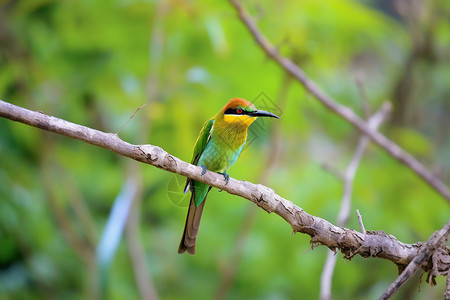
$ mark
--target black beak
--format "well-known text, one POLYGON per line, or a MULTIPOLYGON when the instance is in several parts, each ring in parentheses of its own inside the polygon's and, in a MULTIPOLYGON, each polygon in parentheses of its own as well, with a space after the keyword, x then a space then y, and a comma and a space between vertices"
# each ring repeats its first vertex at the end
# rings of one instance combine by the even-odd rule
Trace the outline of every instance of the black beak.
POLYGON ((275 118, 280 119, 278 116, 272 113, 266 111, 260 110, 254 110, 256 111, 248 112, 249 117, 250 116, 255 117, 271 117, 275 118))

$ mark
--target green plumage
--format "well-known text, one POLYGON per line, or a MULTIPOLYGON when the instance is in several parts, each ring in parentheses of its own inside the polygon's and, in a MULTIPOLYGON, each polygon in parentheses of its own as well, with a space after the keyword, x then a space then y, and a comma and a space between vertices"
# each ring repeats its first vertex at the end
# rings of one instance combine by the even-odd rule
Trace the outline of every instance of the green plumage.
MULTIPOLYGON (((271 113, 257 110, 255 106, 246 100, 238 98, 235 98, 229 101, 222 110, 204 124, 201 130, 194 147, 194 151, 191 163, 213 172, 222 173, 227 183, 229 178, 227 171, 235 162, 240 154, 246 141, 248 128, 253 121, 258 117, 278 117, 271 113)), ((192 193, 183 236, 178 251, 180 254, 186 251, 191 254, 195 254, 195 246, 199 228, 202 213, 206 198, 211 187, 206 184, 188 178, 184 189, 186 193, 189 189, 192 193)))
MULTIPOLYGON (((219 120, 209 119, 204 125, 197 140, 194 150, 194 154, 191 163, 195 165, 202 166, 213 172, 226 173, 229 168, 234 164, 241 152, 245 143, 247 134, 247 126, 244 124, 229 124, 219 120)), ((198 207, 206 197, 210 187, 203 183, 187 179, 185 192, 189 186, 195 195, 194 200, 195 205, 198 207)))

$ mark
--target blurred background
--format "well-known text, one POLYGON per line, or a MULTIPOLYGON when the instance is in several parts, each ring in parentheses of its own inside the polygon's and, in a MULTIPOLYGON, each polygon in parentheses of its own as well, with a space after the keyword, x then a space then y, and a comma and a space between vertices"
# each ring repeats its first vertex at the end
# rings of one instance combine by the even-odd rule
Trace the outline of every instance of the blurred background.
MULTIPOLYGON (((350 162, 360 134, 351 126, 326 109, 262 53, 227 1, 151 1, 125 0, 106 1, 0 0, 0 99, 106 132, 117 132, 140 106, 146 104, 118 134, 128 143, 151 143, 188 162, 202 123, 218 112, 230 98, 241 97, 251 101, 258 107, 279 114, 282 120, 259 120, 251 127, 248 144, 230 173, 233 178, 264 184, 312 214, 336 223, 343 186, 339 176, 350 162)), ((323 246, 310 250, 309 235, 293 234, 290 226, 277 215, 269 215, 247 200, 212 189, 204 212, 195 256, 176 254, 186 217, 188 197, 182 194, 185 178, 139 163, 85 143, 0 118, 0 299, 92 299, 109 294, 109 299, 253 299, 317 299, 327 248, 323 246)), ((389 98, 395 109, 379 130, 412 154, 449 185, 450 175, 450 2, 446 0, 284 1, 250 0, 242 2, 277 49, 298 63, 327 93, 365 118, 364 99, 372 114, 389 98)), ((347 227, 360 230, 354 209, 360 210, 367 230, 383 230, 408 244, 426 240, 450 218, 449 203, 409 170, 372 143, 363 157, 355 179, 351 214, 347 227)), ((357 257, 347 262, 339 253, 332 288, 333 299, 376 299, 396 277, 398 268, 390 261, 357 257)), ((437 287, 431 287, 423 280, 419 290, 420 276, 415 276, 394 299, 442 299, 446 278, 437 278, 437 287)))

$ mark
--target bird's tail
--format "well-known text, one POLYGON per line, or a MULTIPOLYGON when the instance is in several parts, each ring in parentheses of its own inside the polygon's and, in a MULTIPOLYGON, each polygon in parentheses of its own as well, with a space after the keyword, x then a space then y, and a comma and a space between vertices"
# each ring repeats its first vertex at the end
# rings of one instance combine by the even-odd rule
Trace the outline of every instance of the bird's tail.
POLYGON ((187 216, 183 235, 179 246, 178 253, 181 254, 186 251, 190 254, 195 255, 195 248, 196 240, 198 235, 201 218, 206 198, 200 203, 198 207, 195 204, 195 192, 192 192, 190 203, 187 216))

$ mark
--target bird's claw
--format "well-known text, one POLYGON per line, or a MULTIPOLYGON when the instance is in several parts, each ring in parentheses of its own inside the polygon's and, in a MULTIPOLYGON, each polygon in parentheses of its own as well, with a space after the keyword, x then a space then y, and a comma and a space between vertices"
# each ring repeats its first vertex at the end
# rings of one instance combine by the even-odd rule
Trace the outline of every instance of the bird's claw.
POLYGON ((206 172, 207 169, 206 166, 202 165, 200 166, 202 169, 201 175, 203 176, 206 172))
POLYGON ((226 173, 221 173, 219 172, 217 173, 223 175, 226 182, 225 186, 226 185, 227 185, 230 179, 230 175, 226 173))

